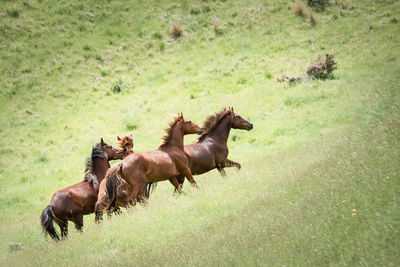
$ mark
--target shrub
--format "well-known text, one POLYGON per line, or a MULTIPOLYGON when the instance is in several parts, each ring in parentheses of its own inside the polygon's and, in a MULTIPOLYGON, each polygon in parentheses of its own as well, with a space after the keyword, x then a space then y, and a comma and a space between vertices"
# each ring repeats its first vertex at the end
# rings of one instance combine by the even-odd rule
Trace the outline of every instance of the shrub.
POLYGON ((130 131, 137 129, 139 127, 134 123, 127 123, 126 125, 126 129, 130 131))
POLYGON ((165 45, 162 41, 159 45, 159 48, 162 53, 165 49, 165 45))
POLYGON ((163 37, 161 33, 157 32, 156 32, 154 33, 153 33, 152 37, 154 38, 152 39, 157 39, 161 40, 163 37))
POLYGON ((267 79, 271 79, 272 78, 272 74, 270 72, 266 72, 265 75, 266 80, 267 79))
POLYGON ((19 13, 20 11, 16 8, 10 8, 12 9, 7 9, 7 14, 12 17, 16 18, 19 17, 19 13))
POLYGON ((177 39, 181 37, 183 33, 183 26, 180 24, 176 22, 171 22, 171 32, 174 38, 177 39))
POLYGON ((196 8, 191 8, 190 11, 191 16, 192 15, 196 15, 200 14, 200 10, 196 8))
POLYGON ((307 0, 307 5, 321 11, 323 11, 329 3, 329 0, 307 0))
POLYGON ((120 93, 125 89, 129 88, 130 86, 128 82, 122 79, 119 79, 113 83, 111 87, 111 91, 114 93, 120 93))
POLYGON ((92 48, 88 45, 85 45, 82 47, 84 51, 90 51, 91 49, 92 48))
POLYGON ((306 12, 306 8, 304 4, 305 3, 303 3, 299 1, 298 1, 296 2, 295 2, 293 6, 293 10, 295 14, 301 16, 305 16, 306 12))
POLYGON ((337 64, 334 60, 334 56, 329 54, 326 54, 324 60, 321 55, 318 55, 318 56, 314 62, 310 64, 310 65, 307 69, 307 75, 319 79, 325 79, 330 78, 332 77, 332 73, 336 68, 337 70, 337 64))

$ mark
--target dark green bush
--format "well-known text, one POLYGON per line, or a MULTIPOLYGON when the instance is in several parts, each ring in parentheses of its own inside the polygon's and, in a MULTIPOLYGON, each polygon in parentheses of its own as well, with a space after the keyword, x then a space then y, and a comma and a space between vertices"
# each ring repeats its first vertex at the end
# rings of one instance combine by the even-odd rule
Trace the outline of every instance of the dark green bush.
POLYGON ((329 3, 329 0, 307 0, 307 5, 317 10, 322 11, 324 10, 329 3))

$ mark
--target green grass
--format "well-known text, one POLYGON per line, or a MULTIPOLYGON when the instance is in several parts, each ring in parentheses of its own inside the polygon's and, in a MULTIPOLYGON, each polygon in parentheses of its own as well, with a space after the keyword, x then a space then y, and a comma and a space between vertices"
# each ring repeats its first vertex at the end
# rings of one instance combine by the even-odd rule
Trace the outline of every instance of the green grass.
MULTIPOLYGON (((291 1, 40 1, 4 1, 0 3, 0 115, 0 238, 0 266, 41 265, 97 265, 101 264, 140 265, 332 265, 399 266, 400 192, 400 112, 399 17, 400 5, 398 1, 345 1, 327 6, 324 11, 314 11, 316 25, 294 14, 291 1), (177 112, 198 123, 225 106, 234 106, 236 111, 254 123, 252 132, 232 130, 229 142, 230 158, 243 164, 240 172, 230 168, 222 179, 216 171, 195 177, 200 186, 197 191, 185 183, 183 196, 172 196, 173 188, 168 182, 160 183, 146 207, 138 206, 97 226, 92 215, 84 217, 84 232, 80 235, 70 223, 70 238, 64 242, 54 243, 41 234, 39 216, 55 191, 83 179, 83 164, 93 145, 103 137, 107 143, 115 143, 117 135, 133 132, 135 151, 153 150, 158 146, 165 127, 177 112), (318 54, 333 54, 338 64, 333 80, 304 80, 293 85, 275 82, 284 73, 300 76, 318 54), (176 40, 171 33, 171 21, 184 25, 183 36, 176 40), (24 249, 15 253, 9 252, 9 242, 23 242, 24 249), (212 21, 218 21, 223 34, 216 34, 212 21)), ((193 142, 196 136, 187 136, 185 142, 193 142)))

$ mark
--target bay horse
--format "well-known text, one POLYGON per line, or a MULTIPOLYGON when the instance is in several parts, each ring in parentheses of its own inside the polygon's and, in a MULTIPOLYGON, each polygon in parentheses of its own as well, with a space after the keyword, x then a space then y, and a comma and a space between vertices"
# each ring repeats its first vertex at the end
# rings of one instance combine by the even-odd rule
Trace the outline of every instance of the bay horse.
MULTIPOLYGON (((229 135, 231 129, 237 129, 249 131, 253 129, 253 124, 239 114, 235 113, 233 107, 221 109, 221 111, 208 117, 203 124, 202 129, 202 133, 197 142, 193 144, 184 145, 184 151, 188 161, 189 167, 193 175, 199 175, 216 168, 221 175, 226 175, 224 167, 237 167, 239 170, 241 167, 240 163, 228 159, 229 150, 228 149, 227 142, 229 135)), ((146 183, 145 194, 147 198, 155 184, 151 182, 146 183)), ((184 182, 184 176, 180 175, 177 178, 180 188, 184 182)), ((175 192, 178 191, 176 185, 175 187, 175 192)))
POLYGON ((106 144, 101 137, 101 142, 97 144, 92 149, 91 157, 87 160, 85 168, 85 175, 84 180, 79 183, 73 185, 59 190, 54 193, 49 205, 45 207, 40 217, 42 226, 45 233, 55 240, 61 240, 53 225, 53 221, 59 225, 61 232, 61 237, 64 238, 68 235, 68 221, 73 221, 77 230, 81 231, 83 226, 83 216, 94 212, 95 203, 97 199, 99 184, 101 182, 110 166, 108 160, 124 159, 132 150, 133 145, 131 136, 127 135, 122 138, 117 139, 126 146, 122 149, 114 148, 106 144))
POLYGON ((144 186, 147 181, 156 182, 168 180, 175 185, 177 190, 180 191, 179 183, 176 179, 177 175, 182 175, 188 179, 194 187, 197 185, 188 166, 188 161, 183 151, 184 143, 183 144, 184 135, 189 134, 201 134, 201 128, 196 124, 184 118, 181 112, 169 125, 162 143, 157 150, 132 154, 128 156, 121 162, 112 166, 108 171, 105 178, 105 186, 99 192, 95 210, 96 216, 96 222, 101 221, 103 212, 112 210, 116 204, 123 206, 133 205, 143 200, 144 194, 144 186), (115 203, 118 196, 124 188, 129 188, 128 192, 125 192, 124 198, 118 197, 123 203, 115 203))

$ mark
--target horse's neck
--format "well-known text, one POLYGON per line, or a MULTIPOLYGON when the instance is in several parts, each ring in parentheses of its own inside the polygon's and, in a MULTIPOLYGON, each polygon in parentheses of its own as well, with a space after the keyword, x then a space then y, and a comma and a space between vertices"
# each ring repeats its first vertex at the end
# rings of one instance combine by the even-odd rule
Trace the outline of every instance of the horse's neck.
POLYGON ((212 140, 221 144, 227 144, 227 142, 231 128, 231 118, 228 116, 224 117, 221 122, 210 132, 206 138, 206 140, 212 140))
POLYGON ((107 159, 103 158, 96 158, 94 159, 93 160, 93 167, 92 169, 97 178, 99 182, 100 183, 104 178, 107 171, 110 167, 110 165, 107 159))
POLYGON ((184 135, 182 127, 180 125, 176 125, 173 130, 173 133, 170 140, 165 144, 161 147, 177 147, 183 150, 184 146, 184 142, 183 141, 184 135))

